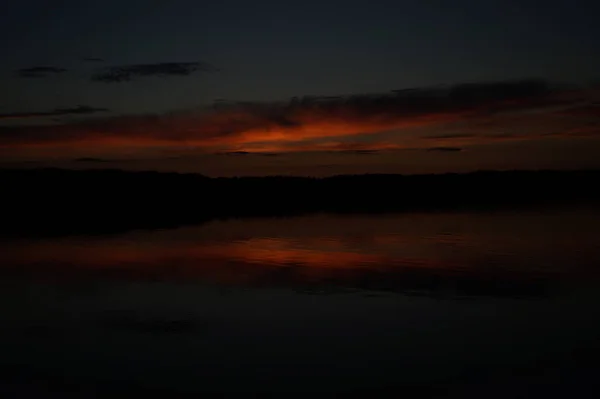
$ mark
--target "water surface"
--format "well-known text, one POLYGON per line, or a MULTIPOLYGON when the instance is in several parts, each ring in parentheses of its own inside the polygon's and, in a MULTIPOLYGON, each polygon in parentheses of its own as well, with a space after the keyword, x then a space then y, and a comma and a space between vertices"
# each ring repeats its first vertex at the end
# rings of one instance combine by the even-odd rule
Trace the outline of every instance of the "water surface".
POLYGON ((592 386, 600 333, 599 298, 600 232, 594 221, 599 219, 600 211, 589 209, 550 209, 535 211, 472 212, 335 216, 326 214, 301 217, 215 221, 203 225, 170 230, 137 231, 116 235, 13 240, 0 243, 1 302, 5 304, 0 335, 5 390, 104 392, 162 390, 167 393, 197 391, 247 392, 268 391, 369 392, 387 390, 418 392, 426 396, 512 396, 523 384, 539 393, 577 392, 580 397, 592 386))

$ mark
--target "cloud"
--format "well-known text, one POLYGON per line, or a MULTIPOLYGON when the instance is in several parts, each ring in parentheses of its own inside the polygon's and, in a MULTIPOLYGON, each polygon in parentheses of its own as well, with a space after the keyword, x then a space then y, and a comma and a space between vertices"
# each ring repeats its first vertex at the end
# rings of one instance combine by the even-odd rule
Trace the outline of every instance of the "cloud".
POLYGON ((228 151, 230 152, 216 153, 219 155, 225 155, 232 156, 230 155, 239 156, 243 156, 252 154, 251 152, 245 151, 228 151))
POLYGON ((293 141, 301 139, 350 135, 457 121, 475 115, 487 107, 497 106, 503 102, 520 100, 532 102, 534 97, 541 97, 548 92, 547 87, 537 82, 519 81, 500 84, 490 84, 493 95, 486 92, 486 85, 482 84, 457 90, 456 88, 415 91, 410 95, 399 96, 395 94, 365 95, 326 98, 312 97, 295 98, 287 103, 266 104, 248 103, 238 103, 220 104, 213 114, 204 119, 204 126, 217 137, 226 137, 230 141, 233 135, 239 143, 254 141, 293 141), (505 86, 505 90, 498 89, 505 86))
POLYGON ((270 152, 262 152, 242 151, 228 151, 224 152, 218 152, 213 155, 235 156, 247 156, 251 155, 264 156, 277 156, 281 154, 270 152))
POLYGON ((426 149, 427 151, 442 152, 458 152, 463 151, 463 149, 458 147, 431 147, 426 149))
POLYGON ((80 163, 103 163, 112 162, 110 161, 105 159, 89 157, 84 157, 80 158, 77 158, 73 160, 73 162, 80 163))
POLYGON ((379 152, 381 150, 371 149, 357 149, 353 150, 344 150, 341 152, 352 153, 350 154, 366 155, 375 154, 379 152))
POLYGON ((556 114, 561 115, 568 116, 587 117, 600 118, 600 103, 590 103, 588 104, 579 105, 555 111, 556 114))
POLYGON ((110 111, 106 108, 99 108, 81 105, 71 108, 58 108, 53 111, 54 115, 78 114, 88 114, 102 112, 106 112, 110 111))
MULTIPOLYGON (((548 131, 541 131, 544 125, 557 130, 553 122, 546 122, 549 112, 523 112, 523 110, 543 108, 544 104, 553 103, 563 94, 544 82, 535 80, 520 80, 417 89, 401 92, 396 91, 379 94, 362 94, 347 96, 307 97, 294 97, 290 101, 274 102, 225 102, 191 111, 162 114, 89 118, 60 125, 34 126, 0 126, 0 146, 16 146, 49 145, 192 148, 210 153, 275 153, 297 151, 328 151, 352 153, 366 153, 407 148, 463 147, 484 142, 538 138, 548 131), (502 125, 503 121, 523 123, 525 133, 509 131, 502 125), (487 126, 478 125, 472 121, 487 122, 487 126), (449 127, 458 132, 446 132, 449 127)), ((579 123, 576 117, 556 115, 564 126, 563 130, 571 129, 579 123)), ((50 113, 35 113, 34 116, 46 116, 50 113)), ((19 114, 23 118, 32 114, 19 114)))
POLYGON ((114 66, 104 68, 96 74, 92 75, 91 80, 99 82, 110 83, 130 81, 135 78, 142 77, 157 76, 161 77, 172 76, 187 76, 199 71, 208 72, 213 72, 218 71, 218 68, 203 62, 162 62, 164 63, 141 64, 114 66))
POLYGON ((584 126, 574 127, 570 129, 562 131, 548 133, 547 136, 564 137, 569 137, 592 138, 600 138, 600 124, 596 125, 584 126))
POLYGON ((6 113, 0 113, 0 120, 11 119, 25 119, 45 117, 51 117, 73 115, 84 115, 110 111, 106 108, 98 108, 81 105, 71 108, 57 108, 51 111, 35 112, 6 113))
POLYGON ((38 66, 36 67, 32 67, 19 69, 16 71, 18 76, 24 78, 32 78, 45 77, 50 75, 55 74, 63 73, 67 71, 67 69, 57 67, 47 66, 38 66))
POLYGON ((360 142, 354 141, 350 141, 345 137, 339 137, 336 139, 331 140, 313 139, 281 142, 270 142, 248 143, 242 146, 247 150, 239 151, 232 151, 224 154, 247 155, 259 155, 276 154, 280 155, 285 153, 300 152, 322 152, 351 155, 356 154, 364 155, 369 154, 373 154, 385 151, 392 151, 406 148, 398 144, 384 141, 364 141, 360 142))
POLYGON ((422 137, 424 139, 430 140, 449 139, 458 139, 471 138, 476 136, 475 134, 465 133, 452 133, 448 134, 444 134, 430 135, 422 137))

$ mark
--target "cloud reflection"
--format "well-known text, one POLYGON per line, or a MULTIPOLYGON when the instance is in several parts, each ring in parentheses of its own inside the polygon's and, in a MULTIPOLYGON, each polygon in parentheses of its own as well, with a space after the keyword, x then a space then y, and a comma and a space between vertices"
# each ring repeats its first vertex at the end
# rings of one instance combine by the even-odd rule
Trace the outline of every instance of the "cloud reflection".
POLYGON ((130 235, 100 238, 76 238, 14 243, 3 245, 0 257, 3 275, 60 280, 100 279, 134 281, 156 280, 160 281, 177 280, 252 287, 269 287, 290 288, 300 293, 383 292, 443 298, 478 297, 483 296, 533 298, 546 296, 554 293, 560 273, 530 269, 510 269, 499 267, 483 256, 467 258, 451 254, 465 244, 475 245, 474 237, 457 234, 439 234, 427 239, 414 233, 410 235, 389 234, 355 235, 350 231, 338 236, 296 233, 291 235, 225 236, 218 238, 205 237, 201 227, 178 239, 176 231, 161 233, 149 237, 130 235))

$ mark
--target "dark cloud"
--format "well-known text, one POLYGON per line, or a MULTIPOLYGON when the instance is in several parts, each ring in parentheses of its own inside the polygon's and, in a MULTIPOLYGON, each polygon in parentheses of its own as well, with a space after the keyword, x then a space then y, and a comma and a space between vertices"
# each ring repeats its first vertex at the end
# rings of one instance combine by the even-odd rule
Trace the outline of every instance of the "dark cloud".
POLYGON ((597 125, 591 125, 587 126, 576 127, 559 133, 558 136, 569 137, 592 138, 600 138, 600 125, 596 126, 597 125))
POLYGON ((344 108, 361 113, 378 114, 387 113, 391 111, 400 113, 404 115, 425 114, 452 111, 485 109, 490 107, 499 105, 506 101, 538 99, 550 93, 551 89, 547 83, 537 80, 522 80, 515 81, 467 84, 445 87, 411 89, 401 94, 394 90, 393 94, 371 95, 366 94, 343 97, 317 98, 305 97, 299 101, 299 106, 330 108, 334 109, 344 108))
POLYGON ((217 153, 217 155, 236 156, 244 156, 252 154, 251 152, 245 151, 227 151, 229 152, 225 152, 217 153))
POLYGON ((357 149, 353 150, 346 150, 340 151, 338 152, 351 154, 366 155, 375 154, 379 152, 380 152, 380 150, 368 149, 357 149))
POLYGON ((121 82, 129 81, 135 78, 140 77, 157 76, 161 77, 172 76, 187 76, 199 71, 208 72, 214 72, 219 70, 215 67, 203 62, 165 62, 163 63, 141 64, 114 66, 108 67, 91 76, 92 81, 108 83, 121 82))
POLYGON ((427 151, 444 152, 458 152, 463 151, 463 149, 458 147, 431 147, 426 149, 427 151))
POLYGON ((590 104, 579 105, 555 111, 556 114, 568 116, 589 117, 596 118, 600 118, 600 103, 588 103, 590 104))
POLYGON ((475 134, 463 133, 453 133, 449 134, 446 134, 432 135, 421 137, 424 139, 432 140, 447 139, 457 139, 470 138, 475 137, 475 134))
MULTIPOLYGON (((0 113, 0 120, 5 119, 23 119, 45 117, 51 117, 73 115, 80 115, 91 114, 110 111, 106 108, 98 108, 87 106, 80 105, 80 106, 69 108, 58 108, 50 111, 36 112, 5 113, 4 114, 0 113)), ((59 121, 58 119, 54 119, 55 121, 59 121)))
POLYGON ((78 114, 88 114, 102 112, 106 112, 110 111, 106 108, 99 108, 87 106, 80 105, 72 108, 58 108, 53 111, 55 115, 78 114))
POLYGON ((471 83, 457 85, 451 88, 448 94, 451 99, 463 103, 474 103, 484 101, 492 101, 504 99, 525 98, 542 94, 546 94, 550 92, 550 87, 547 83, 540 80, 533 79, 511 82, 471 83))
POLYGON ((47 66, 39 66, 35 67, 23 68, 16 71, 19 77, 27 78, 31 78, 44 77, 55 74, 63 73, 67 71, 67 69, 57 67, 47 66))
POLYGON ((268 157, 276 156, 280 155, 280 154, 268 152, 261 152, 241 151, 228 151, 224 152, 220 152, 214 154, 216 155, 235 156, 247 156, 251 155, 260 156, 270 156, 268 157))
POLYGON ((482 136, 483 137, 490 139, 495 139, 500 140, 505 139, 509 139, 513 138, 522 137, 522 136, 516 134, 510 133, 498 133, 494 134, 490 134, 482 136))
POLYGON ((221 135, 228 135, 257 128, 272 130, 301 128, 314 123, 343 123, 351 124, 361 130, 367 127, 380 127, 400 125, 425 122, 428 118, 437 120, 444 119, 452 120, 473 115, 488 107, 495 107, 504 102, 515 104, 523 101, 522 107, 540 100, 551 91, 549 86, 541 81, 514 81, 484 84, 460 85, 451 87, 413 90, 408 94, 400 96, 396 94, 363 94, 347 96, 339 96, 317 97, 313 96, 295 97, 287 103, 268 103, 232 102, 220 104, 213 116, 220 121, 221 135))
MULTIPOLYGON (((543 82, 535 80, 487 83, 418 89, 413 89, 400 95, 396 92, 324 97, 297 97, 281 102, 227 102, 214 109, 213 105, 192 111, 165 114, 121 116, 97 118, 51 126, 4 126, 0 133, 0 146, 23 145, 42 143, 60 143, 83 142, 93 145, 109 144, 149 146, 191 146, 211 153, 220 152, 282 153, 290 151, 375 151, 419 147, 414 140, 423 140, 411 132, 404 141, 404 132, 414 128, 446 128, 450 123, 480 120, 479 115, 487 109, 495 109, 505 105, 520 110, 539 109, 539 105, 560 94, 543 82), (377 140, 375 133, 386 133, 385 142, 377 140)), ((465 138, 468 145, 475 144, 493 131, 478 130, 475 134, 449 133, 428 136, 433 142, 425 146, 434 148, 445 145, 443 140, 465 138)), ((537 126, 548 115, 535 112, 524 116, 535 119, 537 126)), ((63 109, 54 111, 51 115, 68 111, 63 109)), ((528 132, 529 137, 534 137, 540 133, 528 132)), ((39 113, 32 116, 46 116, 50 113, 39 113)), ((505 117, 496 114, 497 121, 505 117)))
POLYGON ((80 163, 104 163, 111 162, 108 160, 99 158, 85 157, 81 157, 83 158, 78 158, 73 160, 73 162, 80 163))

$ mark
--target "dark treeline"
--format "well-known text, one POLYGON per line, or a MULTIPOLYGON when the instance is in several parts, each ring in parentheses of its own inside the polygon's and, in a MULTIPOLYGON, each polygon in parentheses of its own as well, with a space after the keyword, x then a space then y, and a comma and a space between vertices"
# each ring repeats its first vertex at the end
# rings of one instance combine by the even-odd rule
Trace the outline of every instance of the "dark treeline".
POLYGON ((263 177, 211 178, 197 174, 146 172, 129 172, 118 170, 85 170, 37 169, 33 170, 0 170, 2 211, 1 236, 18 236, 114 232, 138 228, 162 228, 199 223, 218 218, 264 216, 289 216, 317 212, 348 213, 369 213, 415 211, 480 210, 559 205, 600 204, 600 190, 593 186, 600 178, 600 170, 564 171, 483 171, 463 174, 401 175, 370 174, 366 175, 344 175, 322 178, 279 176, 263 177))

